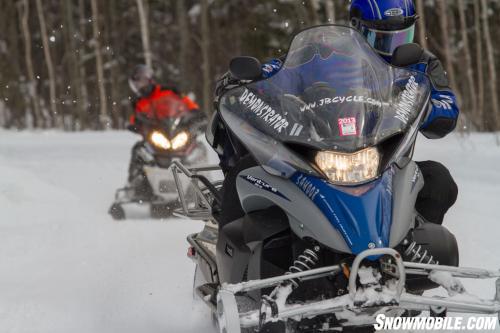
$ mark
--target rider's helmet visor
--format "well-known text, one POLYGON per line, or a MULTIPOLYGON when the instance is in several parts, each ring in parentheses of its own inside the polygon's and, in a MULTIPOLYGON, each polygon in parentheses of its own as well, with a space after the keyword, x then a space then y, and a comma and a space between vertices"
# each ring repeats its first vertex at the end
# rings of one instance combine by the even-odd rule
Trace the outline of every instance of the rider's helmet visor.
POLYGON ((360 30, 367 40, 370 45, 381 54, 387 56, 391 56, 396 48, 400 46, 405 44, 412 43, 414 39, 415 31, 415 25, 412 25, 404 29, 392 31, 380 30, 373 28, 368 27, 363 25, 360 30))

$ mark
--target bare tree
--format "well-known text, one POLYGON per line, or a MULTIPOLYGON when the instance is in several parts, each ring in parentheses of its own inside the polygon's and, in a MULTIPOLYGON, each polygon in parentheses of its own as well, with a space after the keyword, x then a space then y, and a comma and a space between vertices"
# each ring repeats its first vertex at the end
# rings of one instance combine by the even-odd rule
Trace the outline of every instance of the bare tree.
POLYGON ((106 21, 110 23, 112 29, 106 29, 108 43, 113 46, 108 54, 110 62, 113 64, 109 70, 110 78, 112 83, 110 87, 111 105, 110 113, 112 120, 113 128, 123 128, 124 120, 121 113, 122 107, 120 102, 121 88, 120 84, 116 84, 120 79, 120 73, 119 62, 115 53, 114 55, 115 49, 119 49, 122 45, 122 40, 120 32, 122 30, 118 18, 119 12, 116 6, 118 1, 114 0, 107 0, 107 16, 106 21))
POLYGON ((446 5, 446 0, 437 0, 438 10, 440 14, 440 22, 441 34, 445 64, 450 82, 451 88, 456 90, 456 86, 455 75, 452 58, 451 51, 451 45, 449 31, 449 24, 447 12, 448 8, 446 5))
POLYGON ((92 17, 93 37, 93 42, 96 61, 97 80, 97 84, 99 92, 100 120, 100 126, 104 128, 109 127, 109 119, 107 111, 106 92, 104 78, 104 72, 102 54, 101 50, 100 35, 99 25, 98 21, 99 17, 99 10, 97 4, 97 0, 91 0, 92 17))
POLYGON ((466 72, 468 87, 470 94, 470 100, 471 114, 476 111, 477 105, 477 101, 476 90, 474 82, 474 78, 472 64, 472 59, 470 49, 465 12, 466 10, 464 0, 458 0, 458 4, 460 23, 460 29, 463 45, 465 60, 466 72))
POLYGON ((37 91, 37 83, 34 72, 31 47, 32 43, 31 39, 31 35, 29 27, 29 5, 28 0, 21 0, 18 4, 18 9, 20 18, 21 28, 23 35, 25 51, 25 58, 28 81, 28 89, 31 100, 33 110, 32 114, 35 127, 45 127, 45 123, 41 112, 39 99, 37 91))
POLYGON ((138 11, 140 24, 141 36, 143 46, 145 62, 148 67, 152 69, 152 57, 150 45, 150 39, 148 23, 148 17, 146 9, 147 4, 147 0, 136 0, 138 11))
MULTIPOLYGON (((89 101, 89 94, 87 86, 87 73, 86 68, 84 64, 84 53, 81 47, 78 51, 78 58, 80 77, 80 84, 79 88, 81 92, 82 100, 78 102, 82 107, 82 112, 79 118, 79 124, 82 129, 88 128, 88 113, 90 104, 89 101)), ((78 12, 79 24, 78 35, 80 38, 80 43, 85 40, 87 34, 87 30, 85 25, 87 21, 85 18, 85 0, 78 0, 78 12)))
POLYGON ((474 9, 474 28, 475 34, 476 64, 476 72, 477 76, 476 80, 477 84, 477 107, 476 114, 477 122, 479 122, 479 130, 483 130, 485 125, 484 118, 484 98, 485 94, 484 89, 484 79, 483 70, 484 66, 483 61, 483 48, 481 22, 481 10, 479 1, 473 1, 474 9))
POLYGON ((300 1, 294 1, 296 12, 300 22, 303 25, 309 25, 310 22, 306 8, 304 5, 304 2, 300 1))
POLYGON ((314 25, 318 25, 320 24, 320 20, 318 14, 319 9, 320 5, 318 1, 319 0, 309 0, 308 3, 308 7, 311 19, 311 21, 314 25))
POLYGON ((80 67, 77 56, 77 50, 75 36, 75 25, 73 15, 73 6, 72 2, 61 0, 62 7, 64 11, 64 17, 65 27, 64 31, 66 48, 65 49, 66 52, 64 58, 67 59, 67 67, 69 75, 70 88, 71 96, 75 99, 71 109, 75 109, 71 113, 71 125, 73 130, 76 130, 77 124, 81 122, 81 119, 85 117, 85 110, 81 87, 82 85, 79 68, 80 67))
POLYGON ((336 20, 335 1, 326 0, 324 3, 325 7, 326 14, 327 18, 327 21, 331 23, 335 23, 336 21, 336 20))
POLYGON ((181 75, 180 85, 181 91, 185 92, 187 88, 187 81, 186 76, 188 73, 188 63, 190 35, 189 28, 187 12, 185 6, 185 0, 176 0, 176 8, 179 33, 180 44, 179 53, 179 67, 181 75))
POLYGON ((420 45, 425 49, 428 49, 426 24, 424 0, 416 0, 416 4, 417 10, 419 17, 420 17, 418 26, 419 38, 420 45))
POLYGON ((19 130, 33 124, 26 121, 31 117, 27 117, 33 110, 31 98, 23 89, 26 90, 27 79, 26 75, 21 68, 24 57, 21 53, 20 41, 22 43, 22 34, 20 30, 20 20, 16 2, 8 1, 0 13, 0 29, 3 33, 5 43, 2 50, 2 38, 0 38, 0 80, 3 86, 0 92, 3 100, 0 103, 3 107, 3 121, 0 125, 6 128, 17 127, 19 130))
POLYGON ((57 126, 61 125, 58 120, 61 117, 58 113, 56 91, 56 81, 55 76, 54 67, 50 50, 49 40, 48 36, 43 7, 41 0, 36 0, 36 5, 39 22, 42 41, 44 53, 45 61, 47 67, 49 79, 50 109, 50 119, 52 119, 52 125, 57 126))
POLYGON ((201 0, 201 40, 202 62, 203 84, 202 93, 203 91, 203 111, 210 115, 212 112, 211 101, 212 97, 211 88, 211 80, 210 37, 210 18, 209 5, 208 0, 201 0))
POLYGON ((490 91, 492 118, 494 122, 494 126, 493 129, 498 128, 500 118, 499 113, 497 91, 497 77, 494 52, 489 26, 488 17, 488 5, 486 0, 481 0, 482 12, 482 24, 486 45, 486 49, 488 61, 488 69, 490 77, 489 83, 490 91))

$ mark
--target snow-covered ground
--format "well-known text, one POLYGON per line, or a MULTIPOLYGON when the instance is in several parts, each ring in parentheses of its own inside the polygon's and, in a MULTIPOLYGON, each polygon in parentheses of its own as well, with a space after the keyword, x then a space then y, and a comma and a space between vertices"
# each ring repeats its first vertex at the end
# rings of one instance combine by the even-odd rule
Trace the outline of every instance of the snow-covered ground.
MULTIPOLYGON (((107 214, 114 192, 125 180, 130 148, 137 138, 126 132, 80 133, 0 131, 0 332, 16 333, 21 332, 67 333, 136 332, 212 332, 210 318, 202 305, 193 300, 191 288, 194 266, 186 257, 186 235, 201 228, 200 223, 180 220, 153 221, 145 220, 115 222, 107 214)), ((416 159, 432 159, 447 164, 460 187, 459 201, 448 215, 446 223, 456 235, 460 244, 462 265, 490 268, 500 268, 498 241, 500 234, 500 220, 497 210, 500 203, 500 147, 494 146, 494 138, 488 134, 462 138, 454 136, 438 141, 420 140, 416 159)), ((491 283, 466 282, 470 291, 490 298, 495 291, 491 283)))

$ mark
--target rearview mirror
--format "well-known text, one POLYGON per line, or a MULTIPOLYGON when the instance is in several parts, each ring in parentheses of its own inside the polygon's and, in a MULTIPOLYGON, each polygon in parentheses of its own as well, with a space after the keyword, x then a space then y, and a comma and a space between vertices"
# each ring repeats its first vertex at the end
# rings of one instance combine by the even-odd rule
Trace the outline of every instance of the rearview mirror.
POLYGON ((231 60, 229 67, 230 73, 235 79, 240 80, 255 80, 261 78, 262 70, 262 66, 259 60, 253 57, 245 56, 239 56, 241 57, 236 57, 231 60))
POLYGON ((391 64, 395 66, 400 67, 405 67, 416 64, 421 60, 424 51, 422 47, 415 43, 405 44, 397 47, 393 53, 391 64))

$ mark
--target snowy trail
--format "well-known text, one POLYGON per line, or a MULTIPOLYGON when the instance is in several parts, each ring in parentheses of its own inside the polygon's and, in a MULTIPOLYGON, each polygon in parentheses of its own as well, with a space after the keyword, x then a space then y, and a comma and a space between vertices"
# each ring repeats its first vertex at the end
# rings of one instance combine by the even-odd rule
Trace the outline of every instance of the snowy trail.
POLYGON ((135 139, 133 135, 126 133, 90 133, 80 134, 0 132, 0 249, 0 332, 202 332, 211 327, 204 309, 192 301, 191 284, 194 266, 186 257, 185 235, 200 229, 199 223, 179 220, 157 221, 142 220, 119 223, 112 220, 106 213, 117 187, 123 184, 126 174, 129 150, 135 139))
MULTIPOLYGON (((117 187, 124 184, 130 148, 137 138, 126 132, 89 133, 21 132, 0 131, 0 332, 16 333, 21 332, 65 333, 94 332, 212 332, 210 318, 202 305, 193 301, 191 287, 194 266, 185 256, 187 247, 185 236, 200 229, 200 223, 178 220, 159 221, 143 220, 115 222, 106 213, 117 187)), ((476 135, 465 139, 454 136, 435 142, 422 140, 417 150, 417 160, 432 159, 448 165, 460 188, 459 200, 449 214, 445 223, 456 235, 460 245, 462 265, 500 269, 498 242, 500 223, 496 209, 500 201, 500 148, 495 146, 492 136, 476 135)), ((478 282, 466 282, 468 290, 490 298, 494 292, 493 286, 478 282)))

